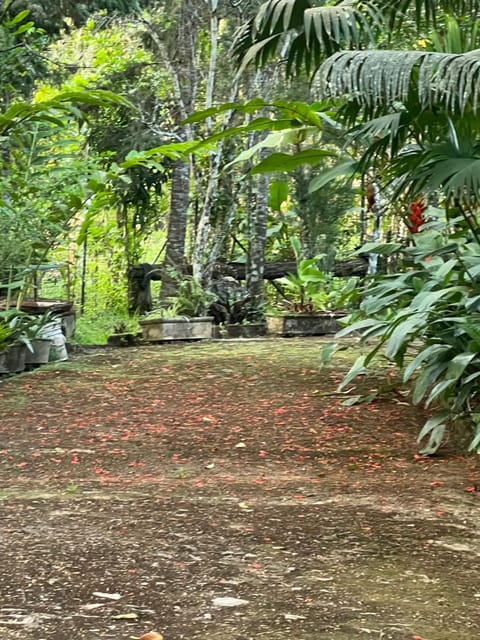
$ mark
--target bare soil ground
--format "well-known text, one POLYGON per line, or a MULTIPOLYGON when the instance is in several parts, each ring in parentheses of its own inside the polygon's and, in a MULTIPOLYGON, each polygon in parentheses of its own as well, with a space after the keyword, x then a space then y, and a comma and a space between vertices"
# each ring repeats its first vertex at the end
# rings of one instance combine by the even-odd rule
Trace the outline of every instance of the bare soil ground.
MULTIPOLYGON (((396 390, 368 405, 345 407, 334 389, 354 357, 347 349, 330 369, 319 370, 320 339, 187 344, 98 351, 0 383, 0 640, 127 640, 155 629, 167 640, 419 640, 477 640, 480 636, 480 566, 478 480, 474 459, 455 454, 448 444, 436 458, 418 456, 415 437, 425 417, 396 390)), ((391 380, 386 369, 363 382, 365 388, 391 380)))

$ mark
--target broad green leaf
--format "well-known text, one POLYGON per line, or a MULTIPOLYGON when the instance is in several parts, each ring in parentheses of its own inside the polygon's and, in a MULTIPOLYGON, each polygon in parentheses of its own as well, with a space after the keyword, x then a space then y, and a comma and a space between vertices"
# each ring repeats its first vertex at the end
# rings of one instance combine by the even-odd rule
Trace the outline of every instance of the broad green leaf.
POLYGON ((427 314, 417 313, 408 317, 396 326, 392 332, 387 342, 385 352, 386 358, 393 359, 406 344, 410 342, 415 334, 419 334, 424 329, 424 324, 427 318, 427 314))
POLYGON ((464 324, 464 329, 467 334, 473 339, 477 347, 480 349, 480 325, 475 323, 471 320, 467 320, 464 324))
POLYGON ((435 344, 434 345, 430 345, 421 350, 411 362, 407 366, 404 372, 403 381, 407 382, 415 371, 426 361, 432 361, 436 359, 445 360, 451 351, 450 346, 435 344))
POLYGON ((227 165, 228 167, 234 164, 244 162, 249 160, 259 152, 260 150, 274 147, 278 147, 282 145, 284 140, 283 132, 275 132, 268 135, 261 140, 256 144, 240 153, 234 160, 227 165))
POLYGON ((417 441, 419 442, 428 435, 430 434, 427 445, 419 452, 424 455, 432 455, 437 451, 443 440, 446 428, 446 422, 449 417, 449 412, 441 412, 434 416, 425 423, 418 437, 417 441))
POLYGON ((380 255, 392 255, 400 250, 404 246, 400 243, 391 242, 387 243, 367 243, 361 247, 356 251, 357 254, 366 253, 372 253, 380 255))
POLYGON ((326 345, 322 348, 320 353, 321 363, 322 366, 328 365, 331 361, 334 354, 335 354, 339 347, 338 343, 331 343, 326 345))
POLYGON ((449 388, 456 383, 456 380, 451 379, 447 379, 440 382, 435 385, 427 396, 425 404, 426 407, 429 407, 431 403, 447 390, 449 388))
POLYGON ((289 172, 295 169, 299 166, 306 164, 314 166, 322 161, 327 157, 334 157, 336 153, 328 151, 310 149, 291 154, 281 152, 273 153, 269 156, 254 166, 251 170, 252 174, 281 171, 282 172, 289 172))
POLYGON ((357 331, 362 332, 363 329, 369 328, 373 326, 377 326, 379 324, 378 320, 371 318, 367 318, 369 319, 360 320, 353 323, 345 327, 336 334, 336 337, 343 337, 353 332, 357 331))
POLYGON ((412 301, 410 307, 413 311, 428 311, 443 298, 449 298, 459 293, 468 293, 468 289, 465 287, 450 287, 435 291, 421 291, 412 301))
POLYGON ((480 377, 480 371, 476 371, 478 372, 475 372, 466 377, 464 381, 463 379, 463 384, 465 384, 465 385, 480 377))
POLYGON ((358 376, 363 374, 366 372, 365 361, 366 356, 362 355, 357 358, 357 359, 339 386, 339 390, 343 389, 347 385, 358 376))
POLYGON ((30 13, 31 12, 27 9, 22 11, 21 11, 14 16, 13 18, 6 20, 6 25, 9 27, 13 26, 23 21, 30 13))
POLYGON ((446 373, 447 378, 458 380, 463 374, 465 370, 472 361, 479 354, 475 353, 462 353, 457 355, 451 360, 446 373))
POLYGON ((416 379, 414 383, 412 401, 416 406, 424 397, 428 390, 435 381, 448 367, 448 362, 439 362, 425 368, 416 379))
POLYGON ((356 172, 358 163, 354 161, 348 161, 337 165, 330 169, 324 171, 319 175, 312 179, 309 186, 309 193, 312 193, 320 189, 339 177, 349 176, 353 179, 354 175, 356 172))
POLYGON ((269 206, 272 210, 276 211, 280 211, 282 204, 287 200, 289 192, 289 186, 288 182, 280 181, 274 181, 270 183, 269 192, 269 206))
POLYGON ((399 300, 399 299, 406 294, 401 290, 386 296, 371 296, 367 297, 361 302, 360 307, 366 314, 373 314, 378 312, 383 309, 387 309, 395 302, 399 300))
POLYGON ((476 413, 472 415, 472 419, 476 426, 475 429, 475 435, 471 443, 470 442, 469 450, 471 451, 476 450, 479 448, 480 444, 480 414, 476 413))

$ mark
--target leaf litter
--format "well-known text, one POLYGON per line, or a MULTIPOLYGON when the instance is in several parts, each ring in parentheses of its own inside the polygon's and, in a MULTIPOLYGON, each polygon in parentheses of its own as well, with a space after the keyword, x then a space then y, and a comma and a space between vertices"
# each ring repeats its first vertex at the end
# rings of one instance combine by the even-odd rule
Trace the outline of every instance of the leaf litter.
MULTIPOLYGON (((181 639, 340 640, 374 637, 411 640, 477 639, 480 626, 470 595, 478 592, 478 478, 474 460, 459 455, 447 444, 437 457, 418 456, 414 439, 425 417, 403 397, 376 396, 367 404, 344 406, 345 395, 335 393, 338 382, 359 354, 353 349, 343 351, 334 366, 320 369, 321 339, 288 340, 178 345, 101 351, 0 383, 0 451, 2 556, 9 559, 0 565, 0 631, 2 639, 75 640, 181 639)), ((348 390, 353 395, 369 395, 377 382, 367 376, 348 390)))

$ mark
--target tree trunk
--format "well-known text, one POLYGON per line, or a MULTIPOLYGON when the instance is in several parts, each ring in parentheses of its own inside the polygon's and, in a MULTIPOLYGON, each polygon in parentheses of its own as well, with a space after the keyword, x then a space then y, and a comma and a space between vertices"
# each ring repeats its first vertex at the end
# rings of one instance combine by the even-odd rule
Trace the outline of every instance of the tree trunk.
POLYGON ((178 280, 185 271, 185 244, 187 221, 190 199, 190 164, 179 160, 174 163, 171 184, 171 195, 168 225, 166 250, 160 296, 160 301, 164 306, 168 298, 176 295, 178 284, 178 280))
MULTIPOLYGON (((156 26, 144 20, 156 49, 171 77, 175 102, 172 111, 172 116, 174 121, 176 138, 180 140, 193 140, 193 126, 182 122, 193 112, 198 81, 196 64, 197 42, 200 20, 198 3, 191 0, 170 0, 166 5, 166 11, 172 21, 172 26, 165 31, 162 25, 156 26)), ((171 184, 171 196, 165 258, 160 297, 161 304, 166 305, 167 298, 176 296, 179 281, 172 272, 176 272, 181 276, 185 265, 185 245, 188 214, 190 206, 190 190, 191 164, 180 161, 174 162, 171 184)))
POLYGON ((246 286, 249 293, 251 310, 248 315, 249 321, 262 321, 264 315, 262 310, 263 296, 264 256, 267 231, 268 197, 269 179, 267 174, 259 174, 256 183, 256 189, 255 206, 249 211, 248 230, 248 248, 246 282, 246 286))

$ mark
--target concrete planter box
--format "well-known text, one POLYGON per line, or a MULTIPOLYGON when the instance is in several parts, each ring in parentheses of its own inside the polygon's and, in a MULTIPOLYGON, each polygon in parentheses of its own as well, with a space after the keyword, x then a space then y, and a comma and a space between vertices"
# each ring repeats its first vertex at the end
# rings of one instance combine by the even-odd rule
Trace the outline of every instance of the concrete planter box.
POLYGON ((212 338, 213 317, 206 317, 184 318, 183 317, 173 318, 160 318, 139 320, 140 327, 141 325, 143 339, 152 342, 176 340, 193 340, 208 339, 212 338))
POLYGON ((216 339, 236 339, 238 338, 249 339, 266 336, 267 331, 267 327, 266 323, 252 323, 248 324, 235 324, 215 325, 213 329, 213 334, 216 339))
POLYGON ((20 373, 25 370, 26 347, 22 344, 14 344, 0 352, 0 374, 7 374, 20 373))
POLYGON ((37 365, 46 364, 49 362, 49 358, 52 341, 47 338, 35 338, 31 340, 31 350, 27 349, 26 353, 25 364, 30 365, 37 365))
POLYGON ((267 316, 267 330, 269 335, 280 335, 285 337, 302 336, 316 336, 320 335, 333 334, 342 328, 337 319, 344 317, 346 314, 342 312, 322 312, 314 314, 287 314, 279 316, 267 316))

